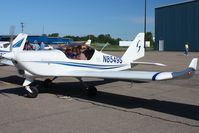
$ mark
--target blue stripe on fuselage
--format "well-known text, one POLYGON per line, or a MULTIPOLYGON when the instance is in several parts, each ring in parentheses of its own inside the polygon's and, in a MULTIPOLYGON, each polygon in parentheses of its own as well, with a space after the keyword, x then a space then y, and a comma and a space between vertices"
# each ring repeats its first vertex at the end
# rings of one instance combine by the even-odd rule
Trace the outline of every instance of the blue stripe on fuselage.
POLYGON ((69 62, 55 61, 49 62, 51 61, 34 61, 36 62, 45 63, 49 63, 62 65, 69 66, 80 67, 87 68, 102 69, 111 69, 123 67, 126 65, 122 64, 124 65, 103 65, 93 64, 79 63, 69 62))

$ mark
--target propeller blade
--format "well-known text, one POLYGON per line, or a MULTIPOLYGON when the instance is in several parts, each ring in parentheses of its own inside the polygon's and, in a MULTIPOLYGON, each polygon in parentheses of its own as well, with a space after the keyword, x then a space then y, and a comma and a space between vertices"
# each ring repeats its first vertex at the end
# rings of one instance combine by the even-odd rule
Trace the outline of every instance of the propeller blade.
POLYGON ((10 29, 10 52, 12 52, 13 44, 14 34, 15 30, 15 26, 11 26, 10 29))

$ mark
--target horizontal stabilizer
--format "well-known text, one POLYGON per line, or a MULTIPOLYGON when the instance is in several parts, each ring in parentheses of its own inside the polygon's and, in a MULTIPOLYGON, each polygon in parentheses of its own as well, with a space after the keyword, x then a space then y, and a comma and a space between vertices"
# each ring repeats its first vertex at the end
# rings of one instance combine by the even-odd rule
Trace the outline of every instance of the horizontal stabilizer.
POLYGON ((134 62, 130 64, 132 65, 130 66, 141 65, 148 65, 161 66, 167 66, 164 64, 151 62, 134 62))

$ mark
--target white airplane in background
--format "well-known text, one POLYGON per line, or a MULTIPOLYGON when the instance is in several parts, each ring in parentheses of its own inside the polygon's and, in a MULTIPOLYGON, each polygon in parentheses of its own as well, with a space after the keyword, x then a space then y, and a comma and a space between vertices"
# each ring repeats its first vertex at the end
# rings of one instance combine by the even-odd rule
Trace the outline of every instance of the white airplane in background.
MULTIPOLYGON (((12 50, 12 52, 19 52, 25 50, 34 50, 32 49, 27 49, 28 44, 29 46, 33 46, 33 44, 27 43, 26 43, 28 36, 27 34, 21 33, 19 34, 18 34, 16 38, 11 42, 0 42, 0 63, 2 64, 9 65, 13 66, 14 65, 10 60, 4 59, 2 57, 3 54, 10 52, 11 48, 12 50), (10 47, 12 44, 12 48, 10 47)), ((50 50, 54 48, 53 47, 49 45, 47 45, 43 48, 46 50, 50 50)))
POLYGON ((13 64, 10 60, 2 59, 2 55, 6 53, 10 52, 11 48, 13 52, 16 52, 23 51, 27 38, 27 34, 21 33, 11 42, 6 42, 1 44, 0 47, 1 45, 0 50, 0 63, 3 64, 9 65, 13 65, 13 64), (10 47, 12 44, 12 48, 10 47))
POLYGON ((85 87, 89 96, 96 95, 97 90, 94 86, 90 86, 83 82, 81 78, 90 78, 113 79, 119 80, 140 81, 153 81, 173 79, 180 77, 191 77, 196 70, 197 64, 197 58, 192 59, 190 64, 187 69, 179 72, 170 72, 148 71, 137 71, 129 70, 135 65, 142 64, 153 65, 157 65, 161 66, 164 65, 159 63, 143 62, 136 62, 136 60, 144 56, 145 51, 144 48, 144 33, 139 33, 134 40, 131 45, 124 54, 121 58, 111 55, 100 52, 86 45, 82 46, 74 47, 69 48, 63 52, 59 50, 52 50, 44 51, 46 50, 34 51, 28 51, 15 52, 15 51, 1 55, 6 59, 11 60, 15 66, 18 70, 19 74, 25 78, 23 85, 27 91, 28 97, 33 98, 37 97, 39 91, 37 87, 32 84, 36 78, 44 77, 48 78, 52 76, 53 80, 47 79, 44 82, 45 85, 50 84, 55 78, 60 77, 72 77, 76 78, 82 82, 85 87), (81 58, 81 54, 85 56, 81 58))
MULTIPOLYGON (((21 33, 12 41, 12 49, 14 51, 22 51, 24 47, 25 43, 27 39, 27 34, 21 33)), ((1 44, 0 47, 0 55, 3 55, 5 53, 10 52, 10 44, 11 42, 5 42, 1 44)))

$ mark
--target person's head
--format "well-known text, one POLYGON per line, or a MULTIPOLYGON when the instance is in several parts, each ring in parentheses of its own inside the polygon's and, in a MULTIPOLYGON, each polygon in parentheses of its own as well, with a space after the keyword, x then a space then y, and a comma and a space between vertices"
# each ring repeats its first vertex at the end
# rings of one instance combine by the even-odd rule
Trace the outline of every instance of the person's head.
POLYGON ((85 50, 86 48, 87 50, 87 45, 82 45, 82 47, 81 48, 85 50))
POLYGON ((72 51, 72 49, 68 48, 66 50, 67 53, 71 53, 72 51))

